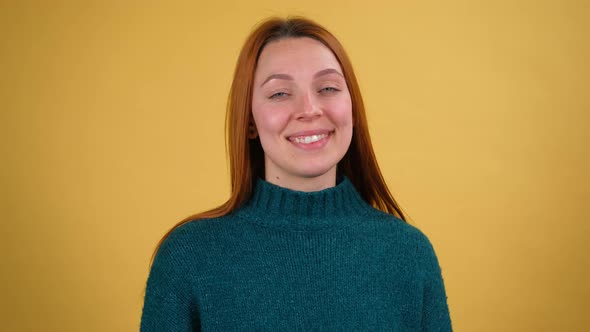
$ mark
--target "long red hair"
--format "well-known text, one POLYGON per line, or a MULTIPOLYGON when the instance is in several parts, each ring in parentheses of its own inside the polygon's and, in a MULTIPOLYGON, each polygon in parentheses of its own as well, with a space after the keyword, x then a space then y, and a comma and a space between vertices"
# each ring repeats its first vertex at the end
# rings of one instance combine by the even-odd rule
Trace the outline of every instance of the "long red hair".
POLYGON ((308 37, 320 41, 333 52, 341 67, 351 96, 354 126, 352 139, 349 149, 338 165, 338 172, 349 179, 366 202, 378 209, 406 221, 404 214, 389 190, 379 169, 369 135, 367 120, 359 86, 350 61, 340 42, 322 26, 308 19, 298 17, 288 19, 272 18, 265 21, 255 28, 246 41, 239 55, 228 100, 226 118, 226 147, 230 162, 231 192, 229 199, 220 206, 208 211, 189 216, 178 223, 168 231, 158 243, 152 256, 152 262, 160 246, 173 230, 190 221, 224 216, 239 208, 250 197, 254 181, 257 177, 264 178, 264 154, 259 139, 248 139, 249 125, 251 121, 251 105, 254 76, 258 59, 264 47, 270 42, 285 38, 295 38, 308 37))

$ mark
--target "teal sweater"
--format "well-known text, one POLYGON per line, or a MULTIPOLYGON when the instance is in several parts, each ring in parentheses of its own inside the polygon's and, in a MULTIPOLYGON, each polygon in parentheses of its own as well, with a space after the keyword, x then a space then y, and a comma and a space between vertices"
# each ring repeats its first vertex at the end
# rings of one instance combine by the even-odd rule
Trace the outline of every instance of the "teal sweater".
POLYGON ((348 330, 377 331, 452 331, 444 284, 436 255, 427 237, 416 228, 392 216, 374 209, 361 198, 350 181, 344 177, 335 187, 312 193, 299 192, 279 187, 262 180, 256 182, 251 199, 241 208, 227 216, 190 222, 174 230, 159 249, 148 277, 141 322, 141 332, 159 331, 340 331, 348 330))

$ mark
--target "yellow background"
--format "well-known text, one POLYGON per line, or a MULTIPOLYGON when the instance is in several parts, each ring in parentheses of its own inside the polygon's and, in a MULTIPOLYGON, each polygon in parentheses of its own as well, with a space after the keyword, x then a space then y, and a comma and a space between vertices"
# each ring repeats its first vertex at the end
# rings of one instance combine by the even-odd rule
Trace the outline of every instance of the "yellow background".
POLYGON ((1 310, 3 331, 133 331, 138 329, 150 254, 162 234, 184 216, 221 204, 228 195, 228 175, 224 151, 224 116, 226 99, 238 50, 253 25, 269 15, 303 14, 324 24, 339 37, 352 58, 366 102, 371 131, 381 167, 395 195, 412 220, 434 243, 443 271, 455 331, 584 331, 590 324, 590 225, 590 198, 589 7, 586 1, 303 1, 256 1, 241 1, 4 1, 0 6, 1 209, 1 310))

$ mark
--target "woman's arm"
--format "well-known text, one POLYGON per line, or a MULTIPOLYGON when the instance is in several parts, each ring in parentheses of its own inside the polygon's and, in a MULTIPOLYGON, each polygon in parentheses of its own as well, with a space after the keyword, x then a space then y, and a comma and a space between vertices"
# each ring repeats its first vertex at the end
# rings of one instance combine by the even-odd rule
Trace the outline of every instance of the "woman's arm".
POLYGON ((199 331, 199 325, 196 307, 191 299, 191 289, 189 281, 190 275, 186 259, 183 259, 189 249, 186 245, 187 241, 182 241, 182 232, 178 230, 168 237, 159 249, 152 266, 148 278, 142 315, 140 332, 163 331, 199 331))
POLYGON ((422 324, 422 331, 426 332, 443 331, 452 331, 452 327, 451 322, 444 283, 439 263, 432 245, 429 240, 425 237, 425 244, 422 248, 424 286, 423 299, 422 324))

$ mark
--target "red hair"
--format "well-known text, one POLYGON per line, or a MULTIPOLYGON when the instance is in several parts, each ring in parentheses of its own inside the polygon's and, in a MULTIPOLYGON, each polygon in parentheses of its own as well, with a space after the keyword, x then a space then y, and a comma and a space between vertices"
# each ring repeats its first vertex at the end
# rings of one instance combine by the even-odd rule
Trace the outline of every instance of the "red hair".
POLYGON ((250 197, 254 181, 257 177, 264 178, 264 154, 259 139, 248 139, 248 133, 252 114, 251 105, 254 76, 259 55, 267 44, 280 39, 308 37, 319 41, 331 50, 340 64, 351 96, 354 126, 352 140, 347 152, 338 165, 338 173, 347 176, 364 200, 376 208, 406 221, 404 214, 388 189, 378 165, 370 139, 365 111, 359 87, 350 61, 339 41, 322 26, 308 19, 296 17, 287 19, 272 18, 263 22, 249 35, 239 55, 228 100, 226 118, 226 147, 230 162, 231 192, 229 199, 222 205, 214 209, 187 217, 170 229, 158 243, 152 256, 152 262, 160 246, 173 230, 190 221, 224 216, 239 208, 250 197))

